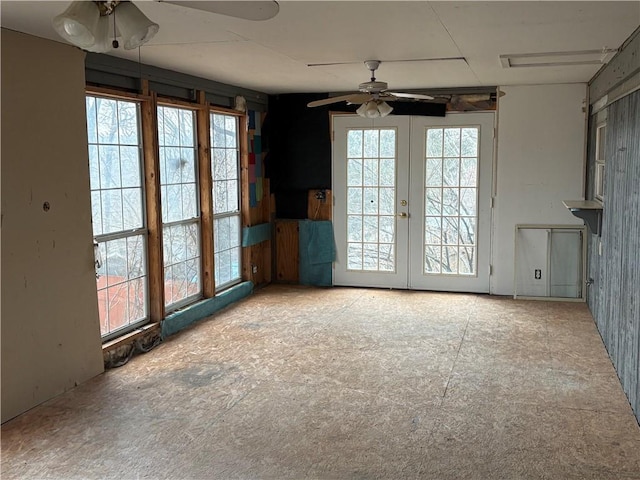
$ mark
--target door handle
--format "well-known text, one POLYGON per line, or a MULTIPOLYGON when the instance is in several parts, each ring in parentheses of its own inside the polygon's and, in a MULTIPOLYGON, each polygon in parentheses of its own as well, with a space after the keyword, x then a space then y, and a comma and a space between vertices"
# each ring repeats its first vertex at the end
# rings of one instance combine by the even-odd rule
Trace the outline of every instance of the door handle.
POLYGON ((399 214, 398 212, 398 216, 402 218, 407 218, 409 216, 408 213, 404 212, 400 212, 399 214))

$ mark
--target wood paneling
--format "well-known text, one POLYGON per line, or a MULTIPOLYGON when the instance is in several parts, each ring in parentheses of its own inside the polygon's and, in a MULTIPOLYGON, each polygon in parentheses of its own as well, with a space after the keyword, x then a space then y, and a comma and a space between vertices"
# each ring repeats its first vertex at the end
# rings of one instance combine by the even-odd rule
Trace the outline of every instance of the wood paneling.
MULTIPOLYGON (((606 147, 605 188, 602 234, 600 238, 591 234, 589 241, 589 276, 593 282, 589 291, 588 302, 606 347, 637 418, 640 418, 640 206, 640 90, 612 104, 608 109, 606 147)), ((595 122, 591 123, 589 157, 590 173, 595 161, 595 122)), ((589 182, 589 196, 593 199, 593 182, 589 182)))
POLYGON ((213 235, 213 212, 210 137, 210 113, 206 106, 205 92, 198 90, 197 95, 198 102, 204 107, 196 111, 197 119, 198 165, 198 170, 200 186, 201 234, 202 278, 203 297, 208 298, 215 296, 215 273, 213 235))
POLYGON ((160 322, 164 317, 164 283, 162 239, 162 225, 160 195, 160 176, 157 134, 157 111, 154 93, 154 100, 141 103, 142 126, 145 180, 146 208, 148 233, 148 269, 150 298, 149 315, 151 322, 160 322))
POLYGON ((276 261, 277 281, 285 283, 297 283, 299 279, 298 271, 299 259, 298 220, 276 220, 275 224, 276 238, 276 261))

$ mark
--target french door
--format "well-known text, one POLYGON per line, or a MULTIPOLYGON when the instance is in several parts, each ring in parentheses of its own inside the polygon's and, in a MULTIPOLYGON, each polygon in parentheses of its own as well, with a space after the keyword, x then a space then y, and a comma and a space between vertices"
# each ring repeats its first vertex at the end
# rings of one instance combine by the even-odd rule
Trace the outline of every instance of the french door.
POLYGON ((494 118, 492 113, 450 114, 446 117, 388 117, 372 120, 354 116, 339 116, 334 118, 333 166, 334 220, 337 254, 334 270, 334 284, 341 285, 457 291, 489 292, 489 276, 491 171, 493 151, 493 128, 494 118))

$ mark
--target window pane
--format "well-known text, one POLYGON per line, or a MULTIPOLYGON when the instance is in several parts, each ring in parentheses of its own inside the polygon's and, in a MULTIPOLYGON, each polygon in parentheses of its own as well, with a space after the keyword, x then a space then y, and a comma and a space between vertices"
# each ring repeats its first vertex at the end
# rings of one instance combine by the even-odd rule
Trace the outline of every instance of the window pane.
POLYGON ((459 186, 459 158, 445 158, 443 161, 443 185, 452 186, 459 186))
POLYGON ((240 236, 240 224, 239 157, 238 121, 236 116, 215 113, 211 113, 211 140, 212 178, 213 182, 212 189, 214 220, 214 246, 215 280, 216 288, 224 287, 240 280, 241 261, 240 236))
POLYGON ((100 145, 98 148, 100 176, 100 187, 104 189, 109 188, 121 188, 119 148, 118 146, 106 145, 100 145))
POLYGON ((163 225, 163 235, 165 282, 165 304, 170 307, 191 297, 198 295, 201 290, 200 267, 200 256, 199 217, 200 213, 197 177, 197 148, 195 136, 195 116, 192 110, 174 107, 158 106, 159 147, 165 164, 160 173, 162 218, 164 223, 174 223, 169 226, 163 225))
POLYGON ((460 157, 460 128, 446 128, 444 131, 444 157, 460 157))
POLYGON ((347 164, 347 185, 352 186, 359 186, 363 185, 362 172, 362 159, 348 159, 347 164))
POLYGON ((380 130, 380 157, 395 158, 395 146, 395 130, 388 129, 390 130, 380 130))
POLYGON ((478 154, 478 128, 462 128, 461 131, 461 156, 466 157, 476 157, 478 154))
POLYGON ((443 129, 427 129, 426 150, 426 157, 443 157, 443 149, 442 145, 443 141, 443 129))
POLYGON ((125 230, 131 229, 142 228, 143 226, 143 215, 142 211, 143 207, 142 202, 141 190, 137 188, 122 189, 123 213, 123 226, 125 230))
POLYGON ((362 243, 348 243, 347 252, 347 268, 351 270, 363 270, 363 263, 362 258, 363 252, 362 243))
POLYGON ((118 101, 109 99, 100 98, 96 98, 97 120, 96 118, 98 136, 97 141, 98 144, 109 144, 113 145, 118 144, 118 124, 117 105, 118 101))
POLYGON ((363 130, 349 130, 347 136, 347 144, 348 156, 349 158, 358 157, 362 157, 363 155, 362 143, 363 143, 363 130))
POLYGON ((104 234, 119 232, 125 229, 123 223, 123 216, 122 195, 121 190, 117 189, 115 190, 103 190, 101 198, 102 200, 102 209, 103 231, 104 234))
POLYGON ((379 137, 379 130, 364 130, 364 157, 371 158, 378 157, 379 137))
POLYGON ((393 187, 395 184, 395 159, 380 159, 380 165, 379 169, 380 175, 380 185, 393 187))
POLYGON ((139 145, 138 134, 138 107, 135 103, 129 102, 118 102, 118 120, 119 142, 122 145, 139 145))

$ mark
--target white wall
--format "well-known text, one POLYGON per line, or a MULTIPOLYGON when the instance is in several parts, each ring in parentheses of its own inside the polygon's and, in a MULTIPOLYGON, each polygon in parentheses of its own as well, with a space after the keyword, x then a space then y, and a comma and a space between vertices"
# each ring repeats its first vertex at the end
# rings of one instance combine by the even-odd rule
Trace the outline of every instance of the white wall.
POLYGON ((491 294, 512 295, 514 276, 514 240, 516 224, 583 224, 563 206, 562 200, 584 199, 583 179, 584 171, 585 118, 582 105, 586 95, 586 84, 562 84, 557 85, 515 86, 500 88, 506 95, 499 100, 498 127, 496 201, 494 210, 492 255, 493 273, 491 280, 491 294))
POLYGON ((84 97, 84 53, 76 48, 3 29, 1 39, 2 85, 1 113, 2 197, 2 274, 1 402, 3 422, 103 371, 92 247, 91 218, 84 97), (44 211, 44 202, 49 202, 50 210, 44 211))

